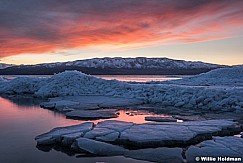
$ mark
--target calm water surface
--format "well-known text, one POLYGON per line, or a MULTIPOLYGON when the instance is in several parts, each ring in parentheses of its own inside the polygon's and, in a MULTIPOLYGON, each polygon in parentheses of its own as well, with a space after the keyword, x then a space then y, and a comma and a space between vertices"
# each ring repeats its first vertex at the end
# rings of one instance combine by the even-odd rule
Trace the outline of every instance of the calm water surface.
MULTIPOLYGON (((69 156, 66 154, 59 151, 53 150, 49 152, 44 152, 36 148, 36 143, 34 139, 37 135, 41 134, 50 130, 55 127, 62 126, 72 125, 81 123, 82 121, 67 119, 61 114, 48 110, 40 108, 37 101, 30 98, 15 98, 15 100, 11 100, 0 97, 0 163, 56 163, 54 162, 63 163, 92 163, 101 162, 122 163, 126 162, 127 163, 146 162, 123 157, 122 156, 110 157, 85 157, 69 156)), ((120 111, 120 115, 117 120, 133 121, 137 123, 141 123, 145 122, 143 118, 151 113, 128 112, 126 111, 120 111)))
POLYGON ((172 80, 181 79, 182 76, 173 76, 157 75, 98 75, 96 76, 107 80, 114 80, 114 79, 116 80, 128 82, 140 82, 157 81, 163 81, 172 80))
MULTIPOLYGON (((94 75, 97 77, 108 80, 116 80, 130 82, 141 82, 156 81, 160 81, 173 80, 180 79, 184 76, 177 75, 179 76, 173 75, 174 76, 157 75, 94 75)), ((3 75, 3 77, 10 79, 12 79, 18 77, 24 77, 22 76, 29 77, 49 77, 52 75, 3 75)))

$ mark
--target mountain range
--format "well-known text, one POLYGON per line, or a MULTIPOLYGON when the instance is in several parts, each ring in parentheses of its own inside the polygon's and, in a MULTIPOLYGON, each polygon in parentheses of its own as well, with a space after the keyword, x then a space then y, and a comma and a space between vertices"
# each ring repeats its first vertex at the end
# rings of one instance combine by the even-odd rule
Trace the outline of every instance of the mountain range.
POLYGON ((97 58, 82 60, 73 61, 65 62, 47 63, 32 65, 16 65, 0 64, 0 75, 49 75, 67 70, 76 70, 81 71, 88 74, 97 75, 130 75, 134 74, 139 75, 191 75, 209 71, 216 68, 225 67, 224 65, 213 64, 196 61, 197 62, 191 61, 177 60, 166 58, 148 58, 144 57, 130 58, 120 58, 122 57, 111 58, 105 57, 107 58, 97 58))
POLYGON ((0 63, 0 69, 5 69, 5 68, 14 66, 15 65, 9 64, 0 63))

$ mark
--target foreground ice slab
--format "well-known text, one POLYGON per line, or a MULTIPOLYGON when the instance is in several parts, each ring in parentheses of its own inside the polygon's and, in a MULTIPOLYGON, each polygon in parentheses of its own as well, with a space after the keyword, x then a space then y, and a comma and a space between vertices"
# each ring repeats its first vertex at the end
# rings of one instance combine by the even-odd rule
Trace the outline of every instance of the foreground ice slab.
MULTIPOLYGON (((201 161, 203 156, 204 158, 204 156, 216 158, 217 161, 220 162, 218 159, 223 159, 229 157, 233 158, 236 157, 241 158, 241 161, 235 161, 238 162, 242 162, 243 160, 242 155, 243 157, 243 148, 242 150, 243 144, 243 139, 241 138, 230 136, 232 137, 216 137, 212 140, 208 140, 201 143, 197 146, 192 146, 186 151, 186 155, 187 161, 191 163, 194 162, 195 162, 195 158, 198 157, 199 157, 201 161), (217 158, 220 157, 222 158, 217 158)), ((231 160, 232 161, 224 161, 227 162, 235 162, 231 160)))
POLYGON ((183 163, 182 153, 182 149, 180 148, 170 148, 162 147, 160 148, 152 148, 136 150, 131 150, 125 153, 125 157, 133 158, 136 159, 149 161, 163 163, 183 163))
POLYGON ((72 144, 72 141, 73 141, 77 138, 82 136, 83 135, 87 132, 93 129, 94 124, 91 122, 87 122, 77 125, 64 127, 60 127, 52 129, 50 132, 40 135, 35 138, 37 142, 38 145, 48 145, 58 143, 62 143, 66 144, 68 138, 69 143, 71 140, 71 143, 68 145, 72 144))
POLYGON ((144 120, 148 121, 163 122, 177 122, 177 119, 176 119, 172 117, 166 117, 152 116, 148 116, 144 118, 146 119, 144 120))
POLYGON ((165 146, 184 145, 198 142, 206 139, 210 137, 215 134, 220 134, 220 132, 224 132, 224 134, 231 131, 234 131, 237 127, 236 123, 229 120, 208 120, 206 121, 196 121, 180 123, 171 122, 163 123, 158 123, 138 124, 134 125, 121 133, 119 140, 130 145, 141 147, 165 146))
POLYGON ((49 109, 57 110, 63 112, 67 111, 80 110, 89 110, 103 108, 132 105, 141 104, 143 103, 143 101, 136 99, 118 97, 100 96, 64 96, 66 97, 61 97, 51 98, 49 102, 45 102, 41 104, 41 107, 49 109))
POLYGON ((172 122, 158 123, 154 123, 138 124, 119 121, 109 120, 98 123, 93 129, 93 123, 88 122, 79 125, 59 128, 54 129, 47 133, 36 137, 37 144, 42 145, 59 143, 68 142, 74 142, 77 138, 82 137, 99 141, 114 143, 141 148, 146 147, 161 147, 166 146, 185 145, 202 141, 209 138, 213 135, 226 135, 232 132, 240 131, 241 127, 237 123, 230 120, 215 120, 199 121, 178 123, 172 122))
POLYGON ((119 146, 106 143, 85 138, 77 138, 72 146, 78 150, 79 150, 91 153, 91 154, 102 155, 107 155, 111 156, 116 155, 122 155, 128 150, 119 146))
POLYGON ((98 119, 102 119, 115 118, 119 116, 116 113, 117 110, 113 109, 105 109, 107 110, 103 109, 104 110, 100 109, 102 110, 77 110, 71 111, 67 113, 66 112, 66 117, 69 118, 76 119, 91 120, 98 119))

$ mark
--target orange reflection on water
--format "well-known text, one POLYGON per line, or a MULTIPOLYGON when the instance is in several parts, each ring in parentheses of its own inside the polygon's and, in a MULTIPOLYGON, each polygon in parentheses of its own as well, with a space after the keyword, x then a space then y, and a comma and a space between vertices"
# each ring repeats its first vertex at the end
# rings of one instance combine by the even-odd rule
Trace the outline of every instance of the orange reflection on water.
POLYGON ((141 124, 141 123, 145 123, 148 121, 145 121, 145 117, 148 116, 152 115, 154 114, 146 111, 132 111, 120 110, 119 112, 118 110, 119 116, 118 118, 113 118, 116 120, 124 121, 127 122, 131 122, 141 124))
POLYGON ((172 80, 181 79, 181 77, 180 76, 170 77, 162 75, 96 75, 96 76, 106 80, 116 80, 128 82, 141 82, 158 81, 163 81, 172 80))
MULTIPOLYGON (((92 123, 96 124, 103 121, 108 120, 114 120, 127 122, 131 122, 139 124, 143 123, 147 123, 148 121, 145 120, 145 117, 148 116, 152 116, 152 115, 154 116, 155 114, 150 112, 141 110, 137 111, 131 110, 120 110, 115 113, 119 116, 115 118, 105 119, 94 120, 80 121, 83 122, 94 122, 92 123)), ((167 116, 165 115, 159 115, 162 116, 167 116)))

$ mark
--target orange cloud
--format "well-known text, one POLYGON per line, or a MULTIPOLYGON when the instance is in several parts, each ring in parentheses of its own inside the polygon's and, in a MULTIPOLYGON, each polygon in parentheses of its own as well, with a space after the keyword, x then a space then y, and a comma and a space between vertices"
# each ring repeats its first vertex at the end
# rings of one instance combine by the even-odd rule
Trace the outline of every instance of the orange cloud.
POLYGON ((233 0, 229 1, 225 0, 218 1, 204 0, 190 1, 192 0, 177 0, 173 1, 161 0, 153 0, 149 1, 143 0, 130 0, 118 1, 112 0, 100 1, 96 0, 84 1, 69 1, 47 0, 43 2, 35 0, 30 2, 26 0, 16 3, 5 0, 0 1, 0 58, 8 56, 26 53, 42 53, 66 49, 93 47, 103 45, 109 45, 112 47, 123 47, 156 45, 197 42, 234 37, 241 32, 242 34, 243 20, 241 19, 243 16, 243 1, 233 0))

